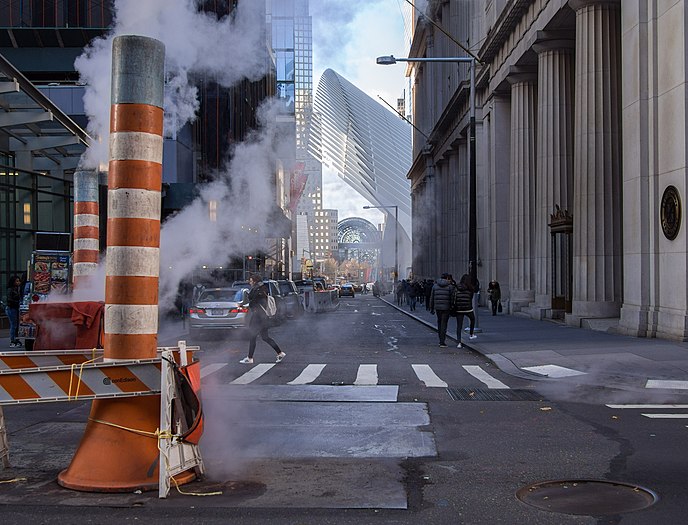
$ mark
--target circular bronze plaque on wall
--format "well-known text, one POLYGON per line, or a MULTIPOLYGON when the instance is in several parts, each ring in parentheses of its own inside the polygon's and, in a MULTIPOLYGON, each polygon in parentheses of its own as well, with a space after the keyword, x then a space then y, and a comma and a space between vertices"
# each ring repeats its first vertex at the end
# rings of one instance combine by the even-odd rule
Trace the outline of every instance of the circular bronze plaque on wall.
POLYGON ((679 192, 674 186, 668 186, 664 191, 661 202, 661 224, 663 232, 666 238, 673 241, 677 236, 680 228, 681 218, 681 208, 679 192))

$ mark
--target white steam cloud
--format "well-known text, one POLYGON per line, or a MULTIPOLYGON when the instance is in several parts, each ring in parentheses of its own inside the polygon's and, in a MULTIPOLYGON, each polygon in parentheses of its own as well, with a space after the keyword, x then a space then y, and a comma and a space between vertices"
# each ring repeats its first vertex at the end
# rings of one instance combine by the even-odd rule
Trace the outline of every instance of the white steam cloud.
MULTIPOLYGON (((196 82, 202 77, 228 88, 245 79, 258 81, 266 74, 267 62, 265 14, 262 2, 240 2, 232 15, 218 20, 216 14, 198 12, 198 0, 115 0, 114 5, 114 28, 104 38, 96 39, 77 60, 75 65, 85 86, 84 104, 89 121, 88 132, 98 140, 82 157, 82 167, 95 169, 108 163, 112 45, 114 37, 127 34, 152 37, 165 43, 166 77, 164 111, 164 134, 171 138, 185 124, 195 119, 199 104, 196 82)), ((293 158, 294 152, 280 149, 290 143, 282 128, 277 130, 277 101, 267 101, 258 111, 259 129, 244 142, 234 147, 232 160, 226 172, 214 174, 214 182, 202 188, 199 197, 186 208, 165 222, 161 230, 160 309, 168 308, 173 304, 180 281, 205 262, 224 264, 230 256, 265 249, 265 231, 270 229, 270 216, 276 200, 273 181, 278 160, 293 158)), ((102 300, 104 296, 104 263, 91 278, 92 290, 77 289, 80 300, 102 300)))
POLYGON ((263 105, 258 111, 258 120, 261 125, 260 132, 253 135, 235 148, 233 157, 226 174, 218 174, 215 182, 203 187, 200 196, 190 205, 164 223, 161 234, 160 304, 171 304, 176 294, 179 282, 193 270, 205 263, 224 263, 231 254, 251 253, 263 247, 264 237, 259 229, 272 227, 270 216, 275 201, 271 179, 277 159, 283 159, 289 156, 289 151, 280 151, 282 145, 288 146, 289 141, 283 142, 284 135, 275 120, 280 102, 274 100, 263 105))
POLYGON ((158 39, 165 44, 166 70, 165 118, 164 127, 166 136, 171 136, 186 123, 194 119, 198 108, 197 90, 193 81, 200 75, 207 75, 221 85, 228 87, 243 79, 259 80, 266 72, 265 27, 264 12, 259 2, 240 2, 233 16, 218 20, 216 16, 198 11, 196 0, 116 0, 114 4, 115 18, 112 31, 102 38, 95 39, 74 63, 85 86, 84 105, 89 120, 88 131, 97 141, 87 152, 82 162, 84 168, 96 168, 108 162, 108 153, 112 40, 119 35, 131 34, 158 39))

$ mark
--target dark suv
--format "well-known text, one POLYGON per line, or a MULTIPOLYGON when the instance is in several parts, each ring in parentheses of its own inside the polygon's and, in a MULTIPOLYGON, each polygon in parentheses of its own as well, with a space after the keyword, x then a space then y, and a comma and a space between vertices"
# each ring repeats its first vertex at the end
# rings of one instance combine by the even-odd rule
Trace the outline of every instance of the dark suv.
POLYGON ((304 310, 300 295, 295 283, 290 280, 278 280, 277 282, 282 300, 282 306, 285 317, 296 318, 303 314, 304 310))

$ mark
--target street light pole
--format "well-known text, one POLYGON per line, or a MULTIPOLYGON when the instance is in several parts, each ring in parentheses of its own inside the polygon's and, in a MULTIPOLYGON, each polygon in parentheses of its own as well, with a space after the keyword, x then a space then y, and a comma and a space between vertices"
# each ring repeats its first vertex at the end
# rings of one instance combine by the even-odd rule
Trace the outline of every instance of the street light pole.
POLYGON ((398 205, 385 205, 375 206, 369 205, 362 208, 365 209, 381 209, 394 208, 395 212, 395 255, 394 278, 393 280, 395 283, 398 278, 399 274, 398 245, 399 232, 398 209, 398 205))
POLYGON ((376 63, 380 65, 391 65, 400 62, 445 62, 468 63, 470 68, 469 118, 469 245, 469 274, 473 283, 477 283, 477 214, 476 137, 475 98, 475 73, 476 59, 472 57, 439 57, 417 58, 401 58, 390 55, 377 57, 376 63))

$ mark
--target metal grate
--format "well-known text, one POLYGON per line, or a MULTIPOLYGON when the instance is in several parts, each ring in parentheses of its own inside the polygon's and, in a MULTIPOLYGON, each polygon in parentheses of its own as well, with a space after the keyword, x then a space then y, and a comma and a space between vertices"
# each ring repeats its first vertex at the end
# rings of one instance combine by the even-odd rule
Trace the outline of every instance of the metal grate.
POLYGON ((447 388, 447 392, 454 401, 540 401, 544 398, 535 391, 525 390, 497 389, 481 389, 459 388, 447 388))

